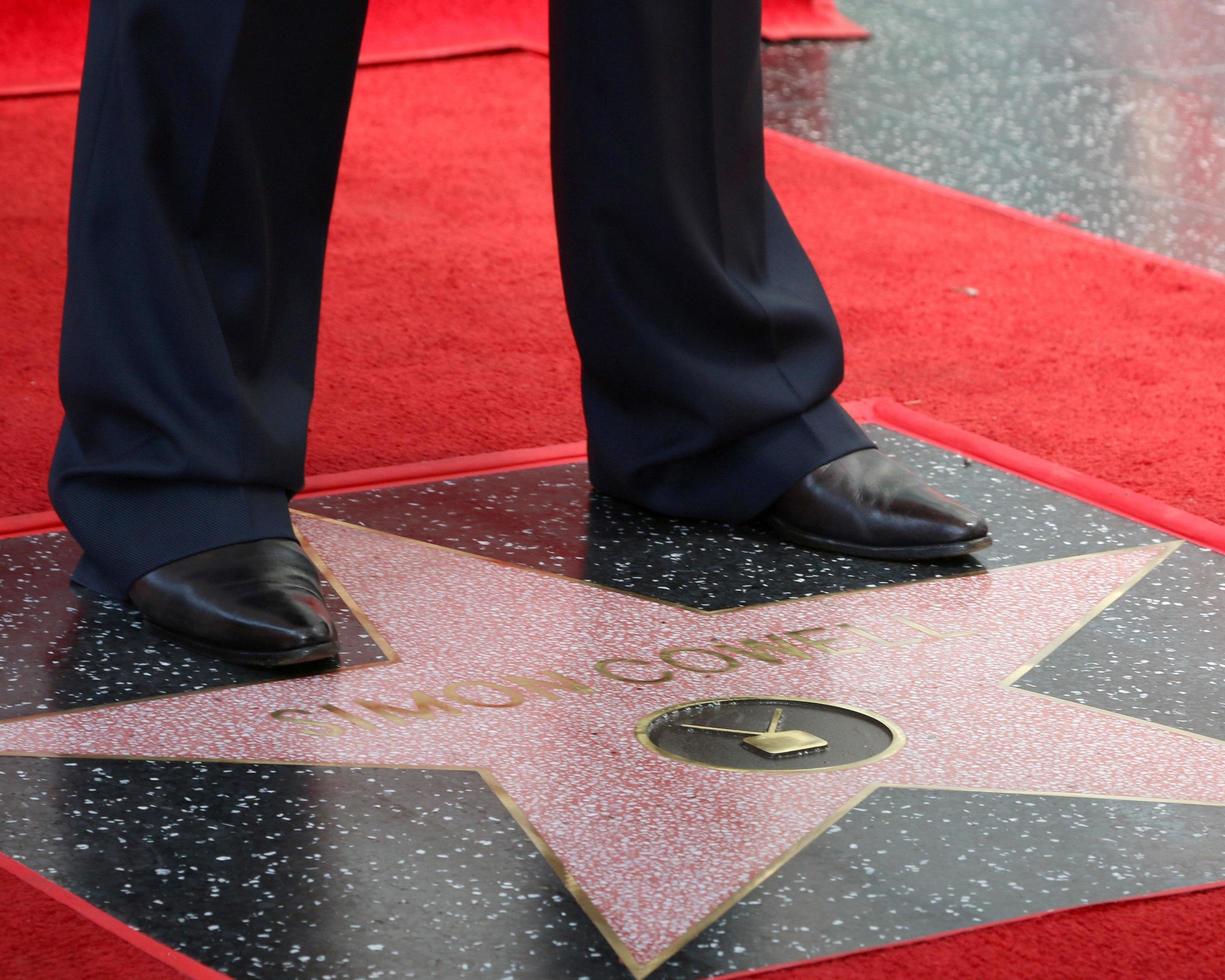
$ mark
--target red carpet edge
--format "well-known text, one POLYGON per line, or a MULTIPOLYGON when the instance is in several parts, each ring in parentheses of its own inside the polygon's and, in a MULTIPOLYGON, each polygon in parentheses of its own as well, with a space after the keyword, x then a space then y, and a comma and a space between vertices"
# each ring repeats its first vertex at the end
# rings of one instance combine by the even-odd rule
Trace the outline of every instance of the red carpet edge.
MULTIPOLYGON (((516 0, 502 5, 502 9, 467 13, 467 17, 484 20, 485 35, 479 29, 466 39, 439 44, 430 34, 431 19, 437 12, 421 0, 374 0, 367 24, 366 43, 359 63, 364 66, 392 64, 512 51, 547 54, 547 0, 516 0), (425 37, 417 44, 394 40, 384 49, 382 31, 390 26, 403 33, 403 10, 408 10, 410 24, 414 15, 423 22, 425 37), (425 14, 416 8, 425 6, 425 14)), ((75 57, 53 69, 50 76, 31 81, 0 77, 0 99, 35 97, 76 93, 80 86, 80 58, 83 51, 88 0, 25 0, 25 5, 6 12, 15 22, 0 20, 0 35, 16 34, 16 44, 30 40, 21 29, 31 20, 38 20, 40 8, 51 38, 71 54, 79 47, 75 57)), ((838 41, 863 40, 872 34, 838 10, 833 0, 764 0, 762 34, 766 41, 823 40, 838 41)), ((452 8, 439 14, 444 19, 458 15, 452 8)))
POLYGON ((866 416, 859 416, 860 421, 874 422, 983 462, 1104 509, 1225 554, 1225 526, 1098 478, 1024 452, 910 409, 892 400, 881 398, 868 403, 866 416))
MULTIPOLYGON (((488 38, 478 42, 437 47, 410 48, 364 55, 359 59, 359 67, 366 68, 502 53, 519 52, 548 56, 547 48, 527 37, 509 36, 502 38, 488 38)), ((80 90, 80 81, 75 79, 68 81, 13 85, 0 88, 0 99, 24 99, 77 94, 80 90)))
MULTIPOLYGON (((573 442, 536 448, 507 450, 474 455, 312 476, 307 479, 304 489, 298 498, 303 499, 329 494, 354 492, 415 483, 429 482, 502 472, 519 469, 584 461, 586 457, 585 442, 573 442)), ((66 530, 55 511, 49 510, 25 515, 0 518, 0 539, 66 530)))
MULTIPOLYGON (((105 930, 165 966, 193 980, 229 980, 226 976, 167 946, 131 927, 7 855, 0 854, 0 873, 6 872, 71 911, 105 930)), ((18 980, 13 973, 7 973, 14 980, 18 980)))
POLYGON ((1114 238, 1092 232, 919 177, 904 171, 893 169, 821 144, 773 129, 766 129, 767 138, 811 154, 838 157, 847 167, 857 167, 877 175, 884 176, 933 194, 1051 231, 1055 231, 1082 241, 1113 249, 1127 255, 1183 272, 1209 277, 1225 284, 1225 273, 1169 257, 1114 238))
MULTIPOLYGON (((1048 910, 1014 918, 979 924, 920 937, 817 958, 758 968, 721 975, 711 980, 770 980, 776 976, 779 980, 801 980, 808 971, 813 971, 814 977, 825 965, 842 964, 857 966, 856 957, 866 958, 876 954, 940 943, 955 937, 985 933, 994 930, 1004 931, 1018 925, 1043 920, 1064 919, 1084 913, 1097 911, 1106 912, 1147 902, 1160 902, 1187 896, 1225 890, 1225 881, 1203 885, 1194 885, 1085 905, 1048 910)), ((868 978, 871 967, 863 966, 863 976, 868 978)))
MULTIPOLYGON (((876 423, 983 462, 1107 510, 1225 554, 1225 526, 1090 475, 1013 448, 913 410, 885 397, 846 403, 846 408, 861 423, 876 423)), ((581 461, 585 459, 585 443, 575 442, 528 449, 519 449, 309 477, 302 498, 358 491, 581 461)), ((46 511, 0 519, 0 539, 65 530, 55 511, 46 511)), ((1085 234, 1070 228, 1072 234, 1085 234)))
MULTIPOLYGON (((796 970, 817 970, 828 964, 840 963, 883 952, 913 948, 941 942, 954 937, 996 930, 1002 931, 1023 923, 1064 918, 1091 911, 1107 911, 1144 902, 1156 902, 1225 889, 1225 881, 1203 885, 1194 885, 1069 908, 1054 909, 1023 916, 991 922, 829 956, 774 965, 719 976, 716 980, 766 980, 778 974, 780 979, 796 970)), ((51 881, 7 855, 0 854, 0 873, 6 872, 161 964, 193 980, 229 980, 228 976, 212 969, 133 928, 51 881)), ((39 974, 40 980, 54 980, 53 975, 39 974)), ((24 973, 10 974, 14 980, 20 980, 24 973)), ((796 980, 788 975, 785 980, 796 980)))
MULTIPOLYGON (((889 398, 850 402, 845 406, 859 422, 881 424, 1013 473, 1125 516, 1225 552, 1225 527, 1149 498, 990 440, 902 406, 889 398)), ((303 497, 439 480, 581 461, 585 458, 583 442, 508 451, 314 477, 308 483, 303 497)), ((140 933, 10 857, 0 854, 0 872, 6 871, 153 958, 195 980, 224 980, 224 976, 140 933)), ((775 971, 798 969, 875 951, 935 942, 951 936, 1079 911, 1060 909, 829 957, 732 974, 722 980, 767 978, 775 971)), ((64 529, 53 511, 0 520, 0 538, 64 529)), ((1085 907, 1100 908, 1203 892, 1223 885, 1193 886, 1085 907)))
MULTIPOLYGON (((1217 478, 1222 449, 1212 430, 1225 397, 1214 367, 1225 356, 1224 277, 771 133, 772 163, 804 241, 820 261, 848 340, 848 399, 886 396, 957 425, 1225 524, 1225 492, 1217 478), (843 220, 830 220, 825 181, 855 202, 843 220), (1027 276, 1051 276, 1049 290, 1026 289, 1027 276), (877 202, 891 206, 896 227, 877 202)), ((583 434, 576 390, 577 362, 566 339, 543 170, 544 61, 537 55, 485 59, 470 76, 462 60, 362 72, 347 184, 340 189, 324 334, 312 472, 326 473, 572 440, 583 434), (496 75, 506 93, 478 103, 513 152, 514 202, 497 208, 494 226, 479 224, 490 173, 491 136, 456 146, 446 165, 401 165, 406 146, 380 150, 378 121, 399 110, 390 138, 412 124, 413 139, 447 139, 486 75, 496 75), (504 348, 520 360, 480 362, 470 375, 448 349, 471 335, 467 320, 490 332, 495 304, 508 300, 525 322, 522 335, 504 348), (410 341, 408 324, 441 299, 443 316, 422 333, 429 343, 405 355, 424 393, 417 411, 377 352, 410 341), (446 291, 448 256, 468 242, 467 252, 510 263, 518 277, 513 287, 473 261, 462 274, 497 291, 487 303, 483 291, 446 291), (430 98, 400 109, 402 88, 415 80, 449 83, 464 99, 430 98), (494 393, 514 383, 536 400, 525 414, 503 411, 494 393), (418 270, 412 285, 401 283, 380 304, 373 269, 386 276, 401 266, 418 270), (387 402, 352 396, 354 382, 370 376, 399 387, 387 402), (405 205, 381 222, 376 200, 398 175, 405 205), (445 389, 466 383, 458 415, 440 431, 435 419, 453 402, 445 389), (353 450, 344 418, 351 405, 361 418, 362 445, 353 450), (456 193, 449 205, 433 189, 454 177, 456 193), (565 396, 546 403, 537 393, 561 382, 565 396), (421 247, 404 245, 407 227, 417 230, 421 247), (352 345, 340 341, 351 321, 357 326, 352 345), (469 420, 486 414, 496 433, 469 420), (454 232, 460 220, 472 240, 454 232)), ((55 178, 22 185, 23 252, 0 286, 21 302, 27 329, 4 331, 15 369, 0 427, 12 442, 9 516, 48 508, 43 475, 53 440, 55 285, 64 272, 60 243, 68 160, 43 137, 32 139, 23 174, 52 166, 55 178)), ((30 104, 6 117, 5 135, 39 127, 41 107, 30 104)), ((44 129, 67 127, 68 102, 47 107, 44 129)))

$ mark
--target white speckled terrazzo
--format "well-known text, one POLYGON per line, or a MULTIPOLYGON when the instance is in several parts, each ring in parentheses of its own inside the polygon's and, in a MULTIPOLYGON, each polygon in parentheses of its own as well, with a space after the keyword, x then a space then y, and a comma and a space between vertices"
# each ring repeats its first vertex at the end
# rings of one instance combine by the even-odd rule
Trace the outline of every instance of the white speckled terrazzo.
POLYGON ((973 575, 707 615, 318 518, 301 517, 298 527, 400 658, 399 663, 13 722, 0 727, 0 750, 10 753, 211 759, 486 769, 495 777, 585 894, 628 960, 639 965, 658 961, 778 859, 871 786, 881 784, 1225 802, 1225 744, 1004 687, 1001 682, 1161 556, 1164 546, 1148 546, 973 575), (736 695, 781 695, 834 701, 879 713, 901 729, 908 741, 894 756, 859 768, 789 775, 718 772, 658 757, 636 742, 634 725, 651 711, 684 701, 736 695), (742 657, 735 666, 695 653, 679 660, 717 673, 665 668, 658 651, 823 627, 837 636, 839 624, 853 624, 886 642, 864 641, 859 652, 825 652, 773 665, 742 657), (361 700, 411 707, 415 691, 438 699, 433 716, 395 725, 357 704, 361 700), (591 690, 543 693, 510 678, 555 671, 591 690), (615 665, 615 672, 656 683, 627 683, 595 671, 597 661, 629 657, 647 663, 615 665), (463 701, 518 702, 506 707, 478 707, 463 701), (901 621, 922 625, 948 639, 921 634, 901 621), (276 719, 269 713, 284 709, 310 712, 276 719), (497 686, 446 688, 466 680, 497 686))

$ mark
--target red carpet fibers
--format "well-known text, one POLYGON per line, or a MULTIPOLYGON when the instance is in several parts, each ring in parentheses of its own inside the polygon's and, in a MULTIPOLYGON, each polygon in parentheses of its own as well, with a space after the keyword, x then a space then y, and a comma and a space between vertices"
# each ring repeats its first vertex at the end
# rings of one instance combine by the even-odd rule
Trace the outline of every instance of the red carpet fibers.
POLYGON ((79 978, 83 980, 113 980, 118 977, 146 980, 176 980, 181 974, 99 927, 79 917, 76 912, 57 903, 4 872, 0 872, 0 900, 5 910, 0 919, 4 924, 0 934, 0 960, 5 976, 13 980, 20 978, 79 978))
MULTIPOLYGON (((1013 213, 778 136, 770 137, 771 174, 842 315, 850 353, 846 399, 885 394, 949 421, 1218 520, 1225 519, 1221 425, 1225 403, 1225 280, 1013 213)), ((314 419, 311 470, 328 472, 573 440, 581 436, 576 360, 567 338, 548 205, 544 60, 522 55, 369 70, 361 74, 338 200, 326 295, 319 397, 314 419)), ((0 103, 0 301, 3 311, 0 352, 6 383, 0 393, 0 508, 10 514, 45 508, 42 481, 57 419, 53 374, 73 98, 53 97, 0 103)), ((886 951, 800 968, 779 977, 892 976, 1219 976, 1225 889, 1061 915, 886 951)), ((26 884, 0 871, 0 957, 6 977, 163 976, 163 966, 86 920, 56 910, 26 884)))
POLYGON ((981 980, 992 978, 1059 980, 1111 980, 1160 978, 1164 980, 1219 980, 1225 972, 1225 887, 1215 886, 1035 916, 842 956, 728 976, 725 980, 911 980, 922 978, 981 980))
MULTIPOLYGON (((771 175, 840 312, 849 348, 845 399, 885 395, 957 425, 1224 523, 1225 279, 987 204, 774 134, 769 141, 771 175)), ((309 469, 321 473, 576 440, 582 436, 575 357, 565 325, 549 211, 544 60, 529 54, 368 69, 360 74, 338 196, 327 278, 321 366, 309 469)), ((63 240, 74 100, 70 97, 0 100, 0 310, 0 357, 6 383, 0 395, 0 515, 46 509, 43 480, 58 418, 54 380, 54 341, 63 277, 63 240)))
MULTIPOLYGON (((368 64, 443 55, 514 48, 543 51, 547 48, 547 0, 371 0, 362 61, 368 64)), ((0 38, 3 42, 0 65, 0 95, 75 90, 79 84, 89 0, 5 0, 0 6, 0 38)), ((764 0, 763 33, 770 41, 800 38, 851 39, 867 37, 867 32, 840 14, 833 0, 764 0)))
MULTIPOLYGON (((1225 958, 1225 887, 1220 885, 1050 913, 978 927, 852 954, 733 975, 726 980, 916 980, 921 977, 948 980, 985 980, 989 978, 1060 980, 1142 980, 1219 980, 1225 958)), ((8 872, 0 869, 0 960, 6 980, 165 980, 186 975, 202 979, 219 976, 203 968, 171 968, 165 961, 173 956, 150 954, 148 941, 137 935, 134 942, 102 928, 8 872)))
POLYGON ((186 976, 202 980, 223 980, 223 976, 137 933, 4 855, 0 855, 0 966, 4 980, 114 980, 121 977, 133 980, 172 980, 186 976))

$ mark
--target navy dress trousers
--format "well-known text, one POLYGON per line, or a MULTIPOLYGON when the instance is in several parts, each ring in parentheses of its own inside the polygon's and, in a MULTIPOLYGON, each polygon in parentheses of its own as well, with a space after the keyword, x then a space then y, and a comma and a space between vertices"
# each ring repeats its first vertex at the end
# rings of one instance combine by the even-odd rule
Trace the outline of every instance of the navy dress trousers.
MULTIPOLYGON (((73 170, 61 365, 64 422, 49 482, 54 505, 85 553, 74 580, 120 598, 135 580, 160 565, 225 544, 292 535, 287 502, 302 485, 327 228, 365 14, 362 0, 93 0, 73 170)), ((665 514, 735 521, 753 518, 813 468, 873 443, 831 397, 844 371, 839 330, 823 289, 764 177, 759 0, 553 0, 551 15, 552 162, 556 221, 567 305, 580 356, 594 488, 665 514)))

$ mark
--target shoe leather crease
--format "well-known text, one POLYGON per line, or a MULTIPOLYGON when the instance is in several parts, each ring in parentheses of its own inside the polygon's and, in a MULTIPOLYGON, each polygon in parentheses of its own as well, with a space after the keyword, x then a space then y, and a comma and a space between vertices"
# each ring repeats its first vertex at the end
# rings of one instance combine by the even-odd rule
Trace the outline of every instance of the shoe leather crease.
POLYGON ((266 539, 209 550, 165 565, 139 579, 130 590, 130 599, 151 623, 185 637, 226 650, 276 653, 316 647, 337 641, 336 628, 325 606, 319 579, 313 563, 296 542, 283 539, 266 539))
POLYGON ((784 494, 769 510, 766 516, 815 537, 871 548, 917 548, 982 542, 989 534, 985 520, 970 509, 927 486, 919 476, 876 449, 865 449, 846 455, 816 469, 784 494))

